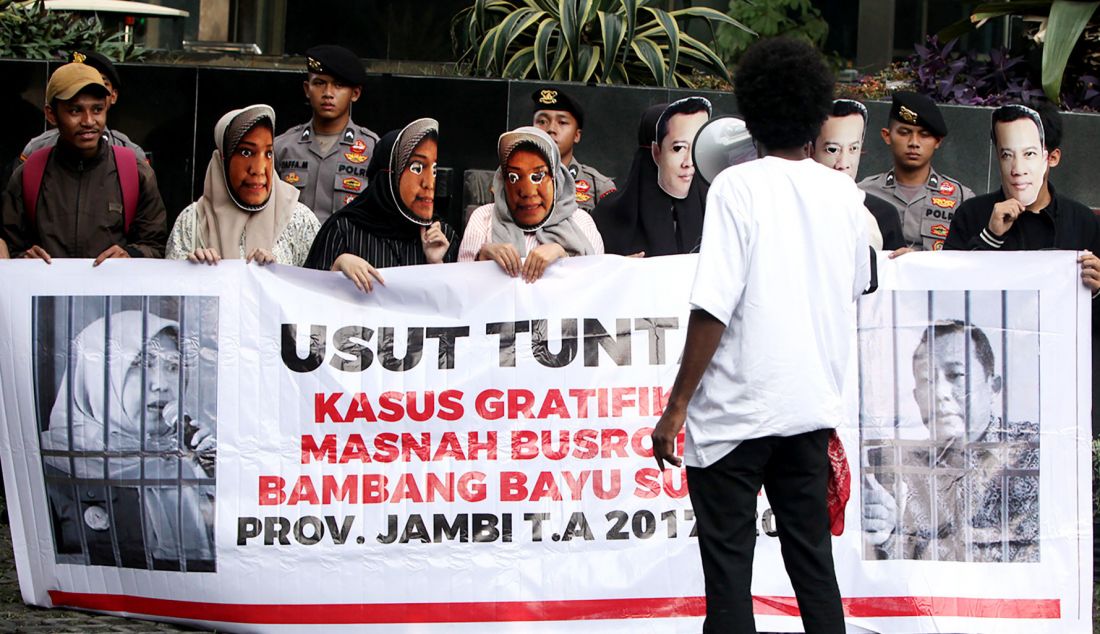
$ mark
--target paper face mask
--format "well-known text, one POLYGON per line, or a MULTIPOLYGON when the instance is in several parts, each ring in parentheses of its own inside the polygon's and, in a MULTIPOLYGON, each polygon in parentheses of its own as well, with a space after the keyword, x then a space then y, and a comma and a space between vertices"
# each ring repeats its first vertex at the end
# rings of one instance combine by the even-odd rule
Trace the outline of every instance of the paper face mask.
POLYGON ((1045 177, 1048 167, 1047 154, 1038 128, 1031 118, 1022 118, 1013 121, 1000 122, 995 125, 996 150, 1000 168, 1002 188, 1006 197, 1014 198, 1025 206, 1030 206, 1037 200, 1045 182, 1045 177))
POLYGON ((662 190, 674 198, 682 199, 687 196, 695 171, 695 167, 692 156, 692 145, 697 133, 710 117, 710 102, 700 97, 689 97, 670 104, 658 120, 656 142, 652 144, 652 155, 658 169, 658 183, 662 190))

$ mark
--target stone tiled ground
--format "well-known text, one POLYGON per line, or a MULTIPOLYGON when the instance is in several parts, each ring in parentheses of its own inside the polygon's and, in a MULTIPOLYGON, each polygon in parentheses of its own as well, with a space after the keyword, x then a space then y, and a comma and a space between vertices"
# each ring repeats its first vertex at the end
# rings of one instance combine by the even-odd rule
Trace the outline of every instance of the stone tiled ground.
MULTIPOLYGON (((86 613, 72 610, 46 609, 28 606, 22 602, 15 569, 9 526, 5 523, 0 528, 0 632, 12 632, 36 634, 75 633, 132 633, 155 632, 189 632, 202 631, 167 624, 86 613)), ((1100 587, 1094 590, 1094 615, 1100 603, 1100 587)), ((1100 621, 1094 624, 1094 634, 1100 634, 1100 621)))
POLYGON ((19 590, 13 554, 9 527, 6 523, 0 527, 0 632, 12 632, 41 634, 68 633, 126 633, 149 632, 190 632, 197 631, 172 625, 86 613, 72 610, 46 609, 28 606, 23 603, 19 590))

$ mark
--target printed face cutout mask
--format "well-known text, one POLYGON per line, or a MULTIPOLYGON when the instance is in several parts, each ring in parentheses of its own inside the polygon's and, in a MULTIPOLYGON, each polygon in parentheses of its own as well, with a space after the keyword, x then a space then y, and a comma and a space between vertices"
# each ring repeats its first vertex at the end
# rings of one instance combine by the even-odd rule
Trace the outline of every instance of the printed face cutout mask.
POLYGON ((681 199, 686 198, 695 173, 695 167, 692 154, 692 145, 697 133, 710 117, 709 102, 700 98, 692 97, 671 104, 658 122, 657 140, 652 146, 652 157, 658 168, 658 183, 663 191, 674 198, 681 199), (685 103, 696 100, 706 105, 706 109, 691 113, 667 114, 674 111, 685 103), (661 125, 667 118, 667 125, 661 125))
POLYGON ((530 227, 538 225, 544 221, 552 210, 555 194, 554 181, 548 161, 538 152, 526 148, 514 151, 503 166, 504 186, 508 208, 515 222, 522 227, 530 227))
POLYGON ((814 146, 814 161, 841 172, 855 179, 858 171, 864 135, 864 119, 860 114, 856 113, 842 117, 829 116, 823 126, 814 146))
POLYGON ((995 124, 996 151, 998 156, 1003 191, 1006 197, 1014 198, 1026 207, 1036 202, 1043 188, 1048 167, 1047 154, 1038 128, 1031 118, 1021 118, 1010 122, 1000 122, 995 124))
POLYGON ((408 165, 399 176, 398 186, 401 203, 419 219, 427 221, 433 217, 434 207, 434 191, 437 168, 438 142, 433 138, 425 138, 415 148, 410 156, 408 165))
POLYGON ((270 197, 274 174, 273 161, 273 139, 271 127, 263 123, 256 125, 243 136, 228 161, 228 176, 229 184, 240 202, 250 207, 259 207, 264 205, 270 197))

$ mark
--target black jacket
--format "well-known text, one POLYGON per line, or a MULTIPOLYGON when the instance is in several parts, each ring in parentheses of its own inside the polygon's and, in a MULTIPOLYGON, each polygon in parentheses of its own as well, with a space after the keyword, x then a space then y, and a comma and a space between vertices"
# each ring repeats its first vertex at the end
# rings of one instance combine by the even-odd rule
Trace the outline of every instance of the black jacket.
POLYGON ((906 246, 902 231, 901 221, 896 207, 889 202, 871 193, 866 193, 864 204, 876 221, 883 239, 883 250, 892 251, 906 246))
POLYGON ((1052 184, 1048 184, 1052 197, 1051 203, 1038 213, 1023 213, 1003 236, 992 235, 987 229, 994 205, 1005 200, 1005 196, 1001 190, 967 200, 959 206, 952 219, 944 250, 998 250, 1005 251, 1050 249, 1069 250, 1089 250, 1100 255, 1100 219, 1086 206, 1056 192, 1052 184))

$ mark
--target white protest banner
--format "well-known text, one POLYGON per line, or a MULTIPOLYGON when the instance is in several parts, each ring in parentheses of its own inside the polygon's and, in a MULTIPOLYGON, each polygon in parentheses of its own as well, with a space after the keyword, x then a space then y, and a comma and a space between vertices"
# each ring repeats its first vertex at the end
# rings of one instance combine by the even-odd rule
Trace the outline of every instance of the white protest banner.
MULTIPOLYGON (((705 603, 693 522, 683 471, 658 472, 647 439, 674 379, 686 325, 694 258, 571 258, 531 286, 503 275, 492 262, 384 270, 386 286, 365 297, 338 274, 224 261, 216 268, 174 262, 0 262, 0 459, 3 464, 19 578, 25 601, 192 623, 225 631, 295 631, 310 626, 359 631, 699 631, 705 603)), ((1073 254, 1024 254, 992 265, 986 256, 922 254, 883 264, 881 290, 863 301, 860 353, 864 402, 842 433, 854 473, 846 532, 833 541, 839 579, 851 626, 873 631, 1089 631, 1088 294, 1079 290, 1073 254), (939 510, 946 497, 920 491, 912 454, 932 451, 948 432, 928 435, 940 417, 909 401, 878 396, 907 390, 916 395, 913 353, 929 323, 957 320, 982 327, 998 364, 998 418, 1016 424, 999 455, 1022 456, 1006 472, 1038 487, 1038 495, 1004 505, 1014 531, 1021 511, 1033 516, 1025 537, 1000 537, 1001 560, 991 554, 998 528, 964 521, 957 542, 933 538, 910 513, 921 501, 939 510), (862 516, 901 507, 889 532, 862 516)), ((775 522, 762 495, 754 582, 758 628, 798 631, 797 608, 779 554, 775 522)), ((962 497, 988 505, 994 464, 977 464, 984 475, 962 497)), ((924 367, 946 357, 950 335, 935 332, 924 367)), ((956 474, 930 461, 920 476, 931 482, 956 474)))

